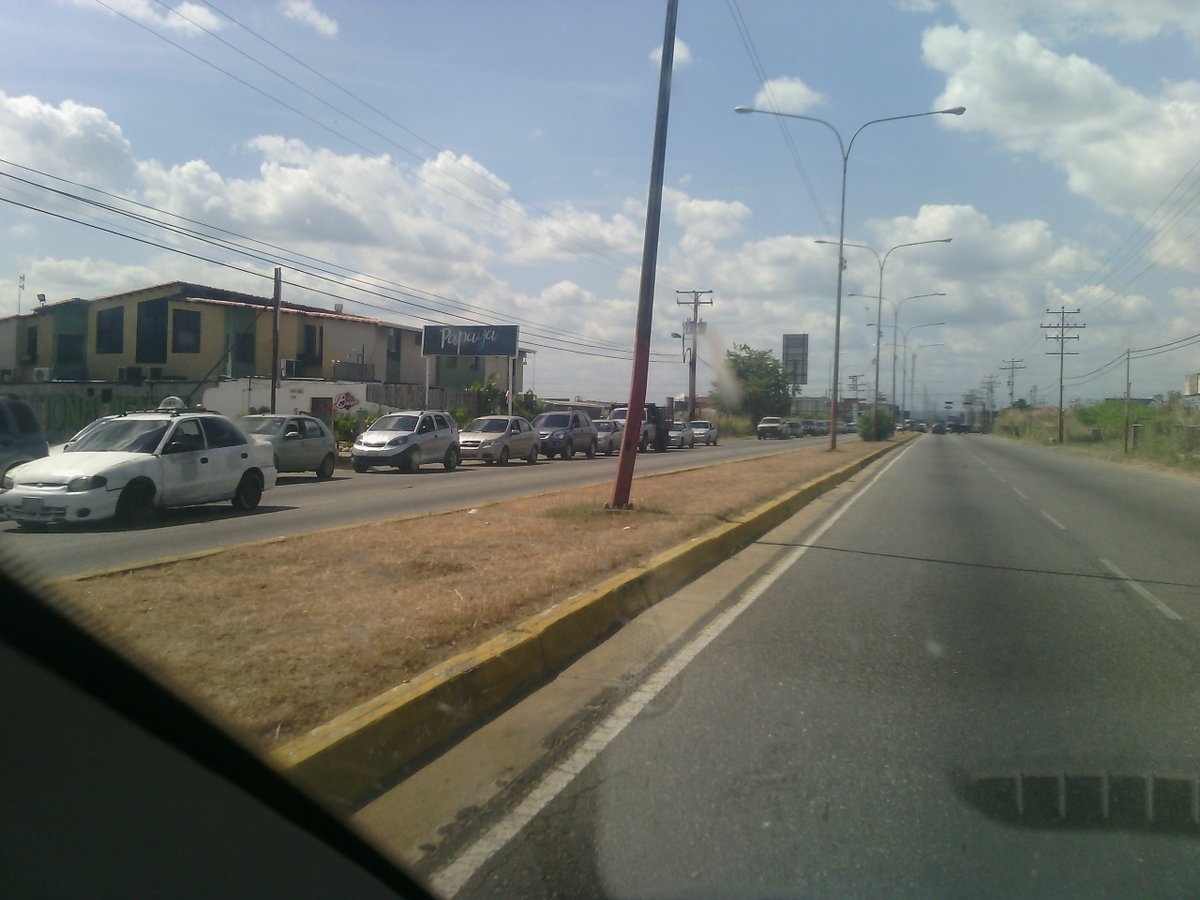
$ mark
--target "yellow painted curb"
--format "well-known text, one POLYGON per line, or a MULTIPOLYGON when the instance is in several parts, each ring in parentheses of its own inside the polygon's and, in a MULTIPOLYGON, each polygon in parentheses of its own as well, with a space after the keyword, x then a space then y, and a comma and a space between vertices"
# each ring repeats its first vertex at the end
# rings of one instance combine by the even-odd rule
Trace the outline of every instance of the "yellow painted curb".
POLYGON ((420 759, 481 724, 558 672, 649 607, 673 593, 791 517, 798 510, 905 442, 887 444, 866 456, 683 544, 534 616, 514 628, 341 715, 273 752, 272 759, 322 798, 352 812, 420 759))

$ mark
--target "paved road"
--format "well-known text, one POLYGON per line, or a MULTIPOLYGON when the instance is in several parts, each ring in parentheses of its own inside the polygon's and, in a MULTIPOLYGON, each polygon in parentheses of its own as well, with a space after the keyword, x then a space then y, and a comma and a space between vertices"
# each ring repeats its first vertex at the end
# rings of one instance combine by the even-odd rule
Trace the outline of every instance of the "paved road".
MULTIPOLYGON (((281 476, 279 486, 265 494, 259 510, 253 515, 236 514, 227 503, 170 511, 152 526, 131 531, 113 523, 41 533, 18 532, 15 523, 0 521, 0 552, 10 565, 21 563, 43 577, 56 577, 249 542, 261 539, 407 515, 419 515, 614 479, 618 457, 588 460, 582 455, 573 460, 543 460, 531 467, 520 461, 503 468, 469 461, 451 474, 431 465, 411 475, 383 469, 361 474, 339 469, 333 480, 319 483, 309 476, 281 476)), ((635 476, 794 450, 818 450, 828 446, 824 439, 784 441, 726 440, 716 446, 638 455, 635 476)), ((838 440, 857 440, 857 436, 842 436, 838 440)))
POLYGON ((469 825, 456 857, 441 860, 434 886, 464 896, 762 896, 1195 895, 1200 888, 1200 553, 1200 484, 981 437, 927 435, 880 464, 881 475, 812 527, 785 526, 771 535, 783 564, 748 575, 718 618, 579 741, 565 746, 531 794, 505 811, 462 812, 469 825))

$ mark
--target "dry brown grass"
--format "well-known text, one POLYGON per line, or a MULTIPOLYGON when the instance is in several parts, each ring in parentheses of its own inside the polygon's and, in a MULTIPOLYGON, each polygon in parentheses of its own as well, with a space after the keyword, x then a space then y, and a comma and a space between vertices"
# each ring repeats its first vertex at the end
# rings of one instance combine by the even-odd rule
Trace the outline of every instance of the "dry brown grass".
POLYGON ((532 497, 474 509, 333 530, 228 550, 214 555, 91 578, 62 580, 53 586, 68 608, 114 642, 193 694, 259 742, 272 746, 295 737, 348 709, 624 569, 786 491, 860 458, 877 447, 851 442, 833 453, 812 446, 760 459, 634 480, 632 512, 605 511, 612 489, 606 485, 532 497))

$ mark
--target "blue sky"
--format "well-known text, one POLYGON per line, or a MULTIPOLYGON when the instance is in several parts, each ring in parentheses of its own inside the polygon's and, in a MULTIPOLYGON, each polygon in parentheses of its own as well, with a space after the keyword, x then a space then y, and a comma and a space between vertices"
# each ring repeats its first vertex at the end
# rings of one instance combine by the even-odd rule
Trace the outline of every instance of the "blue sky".
MULTIPOLYGON (((272 264, 242 250, 214 248, 47 191, 53 177, 131 201, 159 220, 168 212, 274 246, 299 263, 285 266, 286 298, 416 325, 459 318, 522 325, 522 344, 538 352, 526 378, 544 396, 614 399, 627 396, 665 2, 413 2, 60 0, 31 4, 2 0, 0 26, 7 38, 0 79, 0 315, 33 300, 92 297, 178 278, 269 295, 272 264), (314 259, 341 283, 314 280, 314 259), (163 244, 211 259, 200 261, 152 244, 163 244)), ((650 399, 686 390, 676 290, 713 290, 700 357, 700 390, 720 378, 719 359, 735 342, 780 353, 784 332, 811 334, 809 396, 827 391, 833 342, 836 249, 814 241, 837 238, 841 161, 834 135, 819 124, 732 112, 744 103, 825 119, 848 138, 864 121, 963 105, 968 112, 873 125, 861 133, 850 156, 845 238, 883 253, 901 243, 953 239, 892 252, 885 268, 886 323, 880 388, 890 395, 893 333, 918 350, 917 397, 957 398, 994 375, 998 401, 1007 398, 1003 360, 1023 359, 1015 394, 1057 398, 1057 361, 1046 338, 1047 308, 1081 309, 1067 363, 1066 398, 1093 399, 1123 392, 1124 365, 1105 368, 1128 348, 1153 348, 1200 332, 1195 196, 1200 174, 1200 83, 1196 78, 1200 5, 1184 0, 766 2, 753 0, 680 0, 656 297, 650 399)), ((1186 374, 1200 371, 1200 344, 1134 360, 1133 391, 1140 396, 1182 389, 1186 374)), ((874 304, 848 295, 843 304, 842 375, 873 374, 874 304)), ((844 292, 875 295, 880 271, 871 252, 849 248, 844 292)))

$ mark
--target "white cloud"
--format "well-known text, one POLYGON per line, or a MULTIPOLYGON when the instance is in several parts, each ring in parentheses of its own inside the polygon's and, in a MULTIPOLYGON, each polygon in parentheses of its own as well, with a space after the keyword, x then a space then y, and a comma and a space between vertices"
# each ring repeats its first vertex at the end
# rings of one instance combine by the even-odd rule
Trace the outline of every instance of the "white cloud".
MULTIPOLYGON (((691 50, 685 42, 676 36, 673 60, 673 67, 676 68, 690 64, 692 60, 691 50)), ((662 56, 662 45, 658 45, 648 56, 655 64, 661 64, 662 56)))
POLYGON ((1190 0, 1054 0, 1007 0, 1003 4, 991 0, 951 0, 950 4, 968 26, 991 30, 1038 30, 1060 39, 1088 35, 1098 35, 1126 41, 1146 41, 1168 31, 1181 30, 1193 40, 1200 38, 1200 6, 1190 0))
POLYGON ((778 77, 767 81, 757 93, 753 104, 756 108, 787 113, 804 114, 814 107, 824 103, 824 97, 799 79, 791 77, 778 77))
POLYGON ((308 26, 324 37, 334 37, 338 34, 339 26, 335 20, 317 9, 313 0, 281 0, 280 7, 284 15, 292 20, 308 26))
POLYGON ((115 15, 123 15, 137 22, 185 34, 200 34, 202 29, 209 31, 219 31, 225 24, 225 20, 216 15, 211 9, 200 3, 186 2, 179 3, 172 9, 151 0, 106 0, 105 6, 99 6, 92 0, 73 0, 75 5, 94 11, 100 9, 115 15))

